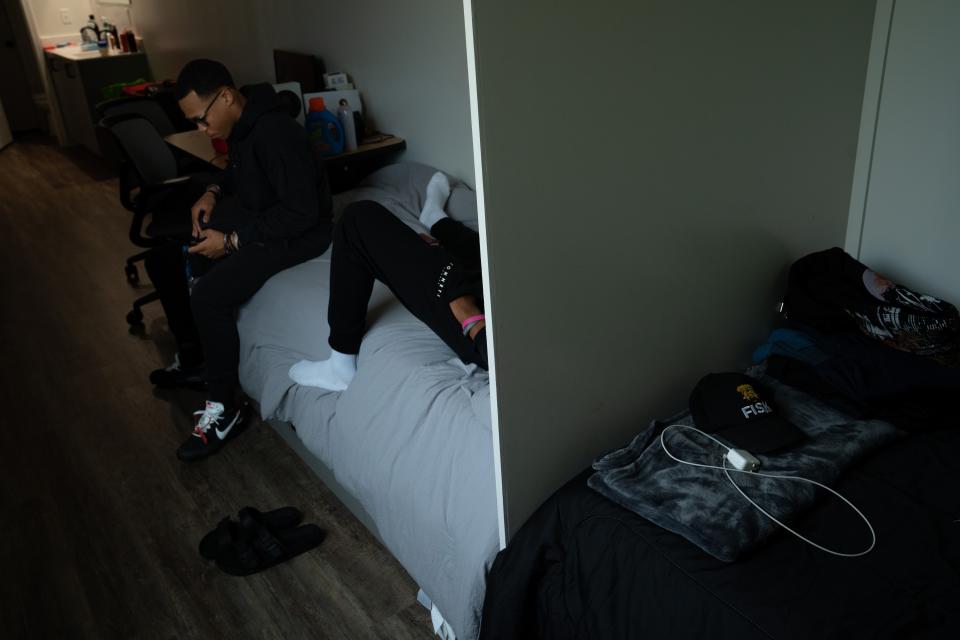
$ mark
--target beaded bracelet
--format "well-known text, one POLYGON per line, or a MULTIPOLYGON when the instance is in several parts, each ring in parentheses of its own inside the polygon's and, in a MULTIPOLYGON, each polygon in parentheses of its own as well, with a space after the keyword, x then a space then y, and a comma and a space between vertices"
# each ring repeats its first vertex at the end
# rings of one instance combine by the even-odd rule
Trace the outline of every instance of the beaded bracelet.
POLYGON ((472 316, 468 317, 461 322, 461 327, 466 330, 467 325, 472 323, 474 324, 479 321, 485 319, 485 316, 482 314, 472 316))
POLYGON ((477 325, 481 322, 485 321, 485 315, 476 315, 465 319, 462 323, 463 335, 468 336, 471 330, 477 325))

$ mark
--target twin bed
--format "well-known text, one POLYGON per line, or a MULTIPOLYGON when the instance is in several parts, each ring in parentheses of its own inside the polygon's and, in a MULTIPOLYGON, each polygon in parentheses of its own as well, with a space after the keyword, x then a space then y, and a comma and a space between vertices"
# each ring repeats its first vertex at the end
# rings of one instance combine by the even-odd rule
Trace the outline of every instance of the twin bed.
MULTIPOLYGON (((488 374, 474 365, 464 365, 439 338, 401 306, 388 289, 377 283, 370 301, 368 327, 358 358, 358 373, 348 389, 339 393, 298 386, 287 377, 290 366, 302 358, 321 359, 329 355, 327 314, 330 250, 325 255, 275 275, 242 309, 238 318, 241 346, 240 378, 245 392, 259 403, 261 416, 291 423, 307 451, 320 463, 363 512, 361 519, 372 523, 374 531, 415 580, 437 611, 460 640, 477 637, 486 572, 498 550, 498 537, 488 374)), ((376 172, 355 189, 335 197, 335 217, 351 201, 374 199, 419 233, 426 231, 417 221, 426 185, 435 170, 422 165, 399 163, 376 172)), ((473 191, 456 183, 447 206, 448 215, 477 229, 476 201, 473 191)))

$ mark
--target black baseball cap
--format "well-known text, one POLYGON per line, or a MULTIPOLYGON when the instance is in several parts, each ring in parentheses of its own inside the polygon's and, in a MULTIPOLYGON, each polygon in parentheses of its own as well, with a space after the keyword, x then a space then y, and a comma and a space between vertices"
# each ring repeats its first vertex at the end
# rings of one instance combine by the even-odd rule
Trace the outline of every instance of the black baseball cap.
POLYGON ((689 403, 690 413, 698 428, 706 432, 722 437, 734 446, 755 453, 766 453, 796 444, 804 438, 803 432, 780 416, 756 380, 742 373, 730 372, 709 374, 698 382, 691 394, 689 403))

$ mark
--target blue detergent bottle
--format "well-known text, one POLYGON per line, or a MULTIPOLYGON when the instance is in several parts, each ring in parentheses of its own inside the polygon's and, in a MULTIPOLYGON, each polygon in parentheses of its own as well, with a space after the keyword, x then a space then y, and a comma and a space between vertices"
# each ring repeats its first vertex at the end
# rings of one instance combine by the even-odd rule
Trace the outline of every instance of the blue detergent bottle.
POLYGON ((323 97, 314 97, 309 100, 309 109, 305 119, 305 127, 309 138, 317 151, 323 156, 331 156, 343 153, 345 140, 343 128, 336 115, 326 110, 326 106, 323 97))

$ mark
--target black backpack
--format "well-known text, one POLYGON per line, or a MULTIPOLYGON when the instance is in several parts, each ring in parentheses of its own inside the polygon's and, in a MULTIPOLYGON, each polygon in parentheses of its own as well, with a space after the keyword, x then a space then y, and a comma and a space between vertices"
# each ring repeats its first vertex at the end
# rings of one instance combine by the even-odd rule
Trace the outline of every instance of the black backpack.
POLYGON ((952 304, 928 295, 917 293, 879 275, 837 247, 828 250, 810 254, 796 261, 790 268, 783 312, 788 320, 806 325, 823 333, 859 331, 901 351, 934 358, 946 364, 957 364, 960 359, 960 316, 952 304))

